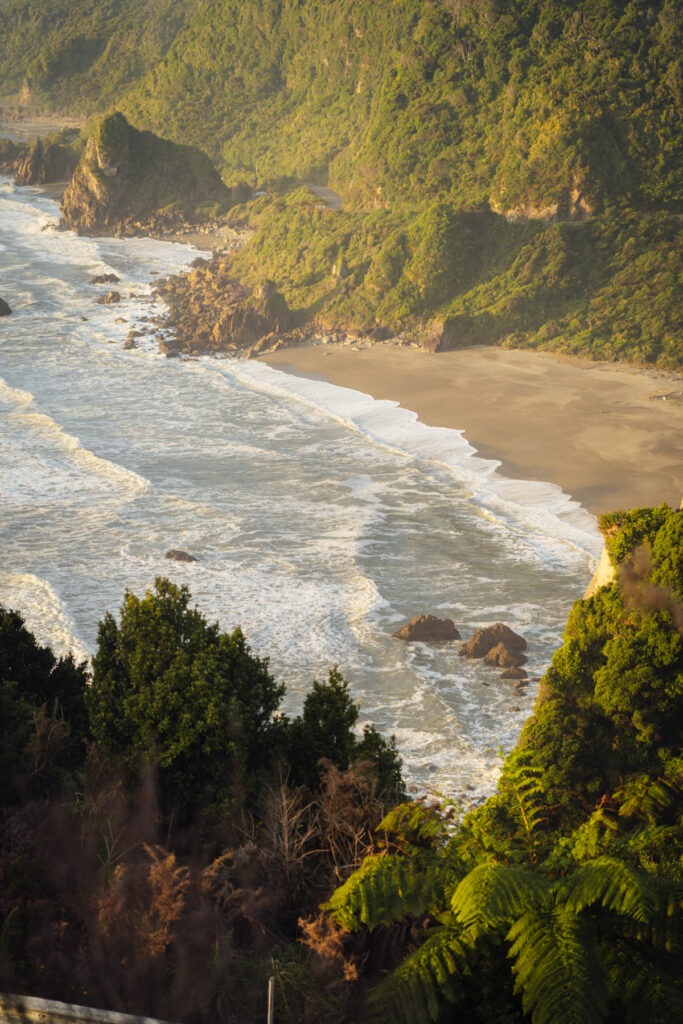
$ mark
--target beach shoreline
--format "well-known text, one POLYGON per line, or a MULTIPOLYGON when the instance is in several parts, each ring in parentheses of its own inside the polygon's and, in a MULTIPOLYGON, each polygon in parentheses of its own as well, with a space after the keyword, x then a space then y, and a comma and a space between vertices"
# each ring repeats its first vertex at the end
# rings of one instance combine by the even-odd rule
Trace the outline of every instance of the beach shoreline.
POLYGON ((375 399, 393 401, 416 414, 423 424, 459 430, 481 457, 501 462, 500 472, 509 478, 554 483, 595 516, 618 509, 666 503, 677 508, 683 496, 683 377, 659 370, 531 351, 481 347, 436 353, 389 343, 322 344, 282 349, 260 357, 267 365, 286 372, 318 378, 371 395, 375 399))

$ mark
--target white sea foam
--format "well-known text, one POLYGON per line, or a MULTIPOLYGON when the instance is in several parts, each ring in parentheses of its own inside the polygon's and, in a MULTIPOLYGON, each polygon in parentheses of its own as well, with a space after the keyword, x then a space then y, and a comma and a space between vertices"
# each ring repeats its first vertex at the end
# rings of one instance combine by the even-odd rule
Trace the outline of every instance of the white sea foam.
POLYGON ((22 574, 0 571, 0 605, 19 611, 23 618, 27 629, 32 632, 40 644, 49 645, 58 656, 65 656, 70 653, 79 661, 89 660, 89 652, 76 634, 70 617, 61 599, 47 580, 41 579, 31 574, 22 574))
POLYGON ((487 510, 510 528, 524 531, 525 538, 533 534, 532 543, 566 541, 597 558, 603 546, 595 519, 556 485, 542 482, 513 480, 499 473, 500 462, 482 459, 465 439, 463 431, 429 426, 421 423, 415 413, 387 400, 376 400, 369 395, 320 380, 286 374, 265 364, 251 362, 231 366, 230 372, 264 390, 294 396, 318 410, 323 410, 361 432, 371 440, 403 454, 437 463, 451 470, 459 482, 470 491, 472 500, 481 508, 487 510))
POLYGON ((569 605, 584 589, 597 545, 592 521, 556 489, 504 481, 495 462, 482 461, 459 432, 426 428, 405 410, 325 383, 284 375, 259 364, 212 359, 166 361, 150 339, 131 352, 121 346, 128 329, 161 311, 153 292, 155 274, 186 268, 197 253, 187 247, 141 239, 90 239, 52 230, 57 204, 4 184, 1 189, 3 295, 19 312, 3 324, 0 455, 0 537, 6 569, 0 600, 24 611, 51 642, 93 652, 100 618, 119 607, 126 587, 141 595, 160 574, 189 586, 197 607, 225 630, 241 624, 255 653, 270 657, 271 671, 288 684, 286 711, 297 714, 309 685, 338 662, 361 708, 362 720, 397 735, 410 777, 421 787, 491 789, 500 766, 496 748, 512 744, 533 700, 534 685, 523 695, 511 695, 492 669, 458 658, 455 646, 404 645, 390 635, 405 619, 422 610, 453 617, 462 632, 500 618, 528 636, 531 673, 540 674, 559 638, 569 605), (97 273, 117 273, 123 302, 108 307, 95 303, 105 287, 90 284, 97 273), (199 559, 191 564, 165 559, 169 548, 182 548, 199 559))

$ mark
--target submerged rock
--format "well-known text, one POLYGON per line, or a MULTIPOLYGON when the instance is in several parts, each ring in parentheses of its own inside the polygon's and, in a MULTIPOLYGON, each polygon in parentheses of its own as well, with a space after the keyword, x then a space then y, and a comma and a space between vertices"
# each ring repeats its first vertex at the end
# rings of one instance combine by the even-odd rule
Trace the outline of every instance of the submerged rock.
POLYGON ((501 675, 501 679, 508 680, 526 680, 528 676, 527 672, 523 669, 518 667, 509 667, 501 675))
POLYGON ((448 618, 441 619, 430 614, 416 615, 392 634, 396 638, 409 642, 440 642, 460 639, 460 635, 452 620, 448 618))
POLYGON ((92 277, 89 282, 92 284, 119 283, 120 279, 115 273, 105 273, 92 277))
POLYGON ((196 562, 199 560, 187 552, 177 549, 171 549, 165 553, 165 557, 171 560, 183 562, 196 562))

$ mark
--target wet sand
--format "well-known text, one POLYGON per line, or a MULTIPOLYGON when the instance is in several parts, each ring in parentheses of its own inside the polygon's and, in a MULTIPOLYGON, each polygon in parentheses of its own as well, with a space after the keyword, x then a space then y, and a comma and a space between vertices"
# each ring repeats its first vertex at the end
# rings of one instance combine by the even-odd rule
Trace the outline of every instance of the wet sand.
POLYGON ((282 350, 263 357, 268 364, 286 371, 325 378, 331 382, 395 402, 416 413, 425 424, 459 429, 481 456, 501 461, 503 473, 513 478, 554 482, 595 515, 621 508, 667 503, 677 508, 683 497, 683 377, 659 371, 533 352, 480 347, 430 355, 414 348, 384 344, 365 347, 361 345, 318 345, 282 350))

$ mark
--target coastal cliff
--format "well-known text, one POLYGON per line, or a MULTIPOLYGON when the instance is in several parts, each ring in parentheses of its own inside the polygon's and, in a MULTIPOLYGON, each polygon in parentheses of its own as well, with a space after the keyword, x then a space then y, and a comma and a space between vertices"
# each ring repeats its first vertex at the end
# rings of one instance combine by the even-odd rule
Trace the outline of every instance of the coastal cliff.
POLYGON ((84 234, 135 234, 197 222, 228 208, 231 201, 231 194, 206 155, 194 147, 176 144, 146 131, 139 131, 130 125, 121 113, 115 113, 102 120, 89 139, 61 203, 62 225, 84 234))

